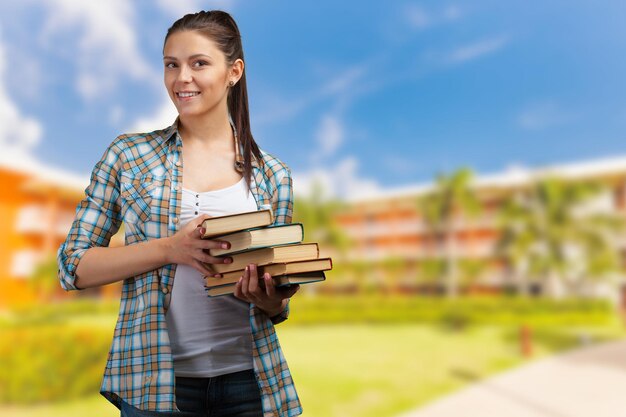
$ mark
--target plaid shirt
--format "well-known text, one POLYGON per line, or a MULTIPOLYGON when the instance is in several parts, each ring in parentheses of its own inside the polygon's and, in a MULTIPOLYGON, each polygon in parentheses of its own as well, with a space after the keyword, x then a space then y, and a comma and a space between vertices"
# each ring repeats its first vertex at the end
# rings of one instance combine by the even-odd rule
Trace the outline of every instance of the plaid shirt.
MULTIPOLYGON (((182 178, 182 142, 178 134, 177 122, 168 128, 144 134, 122 135, 111 144, 93 170, 85 198, 78 205, 75 219, 66 241, 61 246, 58 253, 59 277, 62 286, 67 290, 75 289, 75 272, 80 259, 89 248, 96 246, 108 246, 110 239, 123 222, 125 226, 125 240, 127 245, 173 235, 180 225, 182 178)), ((176 265, 170 264, 125 280, 123 284, 119 314, 100 392, 119 408, 121 399, 142 410, 161 411, 177 410, 174 391, 175 379, 172 355, 165 317, 171 294, 176 265)), ((264 417, 300 415, 302 411, 292 378, 275 333, 274 324, 287 319, 288 308, 279 316, 271 319, 251 303, 250 310, 250 322, 253 339, 253 363, 262 398, 264 417)), ((290 223, 293 207, 291 177, 288 167, 269 154, 262 152, 262 162, 253 160, 253 178, 250 187, 259 208, 272 208, 276 224, 290 223)), ((241 147, 236 140, 236 166, 240 171, 242 164, 241 147)))

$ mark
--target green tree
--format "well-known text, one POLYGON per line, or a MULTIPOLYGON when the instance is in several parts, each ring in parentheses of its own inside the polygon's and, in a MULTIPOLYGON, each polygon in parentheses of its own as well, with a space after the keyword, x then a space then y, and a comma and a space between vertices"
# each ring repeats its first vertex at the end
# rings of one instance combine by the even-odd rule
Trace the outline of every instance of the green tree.
POLYGON ((334 215, 341 209, 342 204, 338 201, 325 198, 323 188, 321 184, 317 183, 313 186, 312 194, 308 197, 299 196, 294 200, 293 221, 302 223, 304 227, 306 241, 318 242, 322 247, 331 247, 336 250, 339 255, 344 255, 350 243, 350 239, 337 223, 334 219, 334 215))
POLYGON ((38 263, 29 279, 29 284, 40 300, 45 301, 52 299, 59 290, 60 286, 57 276, 58 267, 56 257, 50 256, 38 263))
POLYGON ((603 189, 600 185, 592 183, 578 183, 566 182, 557 178, 547 178, 539 181, 527 191, 520 193, 505 203, 499 215, 501 233, 495 251, 506 260, 522 294, 528 294, 529 279, 540 279, 552 298, 559 297, 566 290, 572 293, 579 294, 585 283, 592 279, 606 277, 620 269, 619 251, 615 244, 616 239, 624 227, 624 219, 614 214, 592 210, 585 206, 595 196, 599 196, 603 189))
POLYGON ((454 298, 458 293, 457 239, 454 235, 456 226, 458 222, 478 216, 481 211, 480 203, 471 186, 474 175, 472 170, 468 168, 462 168, 450 174, 442 174, 437 177, 433 190, 418 199, 418 209, 433 240, 438 254, 444 253, 445 265, 441 278, 444 284, 448 296, 454 298))

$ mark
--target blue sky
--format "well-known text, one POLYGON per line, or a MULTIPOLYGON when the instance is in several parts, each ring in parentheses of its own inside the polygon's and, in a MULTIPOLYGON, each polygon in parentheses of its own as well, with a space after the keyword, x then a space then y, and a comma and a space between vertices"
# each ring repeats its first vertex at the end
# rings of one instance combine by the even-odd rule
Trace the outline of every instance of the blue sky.
POLYGON ((169 125, 176 115, 162 88, 162 39, 169 25, 185 12, 219 7, 232 13, 239 24, 244 40, 253 132, 261 147, 287 162, 294 172, 296 189, 305 190, 313 178, 320 178, 334 194, 344 195, 429 181, 437 173, 468 165, 481 173, 500 171, 514 164, 532 167, 626 154, 624 143, 626 127, 626 25, 626 4, 622 1, 558 1, 529 3, 525 1, 314 1, 134 1, 29 0, 0 4, 0 152, 20 152, 44 163, 86 176, 109 143, 121 132, 158 129, 169 125))

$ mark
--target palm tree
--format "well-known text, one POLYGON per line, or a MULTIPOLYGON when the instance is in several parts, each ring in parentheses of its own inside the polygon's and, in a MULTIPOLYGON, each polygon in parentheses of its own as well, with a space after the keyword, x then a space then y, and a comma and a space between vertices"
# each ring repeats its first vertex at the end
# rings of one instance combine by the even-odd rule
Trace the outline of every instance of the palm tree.
POLYGON ((293 221, 298 222, 303 224, 306 237, 307 240, 317 242, 323 247, 333 247, 340 255, 344 255, 347 248, 350 243, 350 239, 334 220, 334 214, 341 209, 341 203, 337 201, 324 199, 324 191, 321 184, 315 183, 312 190, 311 196, 307 197, 298 196, 295 200, 293 214, 293 221))
POLYGON ((497 253, 506 260, 515 274, 521 294, 528 294, 529 277, 534 277, 542 280, 547 289, 548 294, 555 298, 561 296, 565 286, 574 293, 580 293, 584 285, 592 277, 604 277, 620 269, 619 253, 615 243, 618 234, 624 227, 623 219, 613 215, 585 210, 584 204, 603 190, 599 185, 591 183, 568 183, 556 178, 547 178, 541 180, 526 192, 507 202, 500 213, 501 235, 496 248, 497 253))
POLYGON ((470 185, 474 176, 472 169, 463 168, 448 175, 442 174, 437 177, 433 190, 422 197, 418 201, 418 209, 422 216, 428 229, 436 244, 438 253, 444 252, 445 264, 442 278, 445 286, 447 295, 453 298, 457 296, 458 292, 457 254, 455 232, 455 224, 457 219, 464 217, 472 218, 477 216, 481 210, 480 204, 470 185))
MULTIPOLYGON (((336 278, 333 285, 341 286, 340 282, 344 282, 347 287, 351 286, 349 273, 349 266, 346 262, 345 256, 351 240, 333 218, 340 208, 342 203, 324 198, 324 191, 321 184, 315 182, 311 195, 307 197, 299 196, 294 199, 293 221, 303 224, 306 241, 319 243, 321 252, 332 251, 333 265, 333 274, 336 278)), ((318 287, 312 286, 308 291, 315 291, 318 287)))

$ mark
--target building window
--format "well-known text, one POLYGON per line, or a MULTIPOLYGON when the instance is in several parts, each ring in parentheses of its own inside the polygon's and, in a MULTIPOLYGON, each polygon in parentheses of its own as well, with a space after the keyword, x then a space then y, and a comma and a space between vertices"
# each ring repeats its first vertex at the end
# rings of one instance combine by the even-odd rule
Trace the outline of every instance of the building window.
POLYGON ((28 205, 21 208, 17 214, 16 229, 18 232, 25 233, 41 233, 42 224, 48 224, 48 219, 45 215, 45 211, 43 207, 39 205, 28 205))
POLYGON ((22 250, 14 253, 11 263, 10 272, 11 276, 21 279, 27 279, 32 275, 41 259, 41 255, 39 252, 32 250, 22 250))

